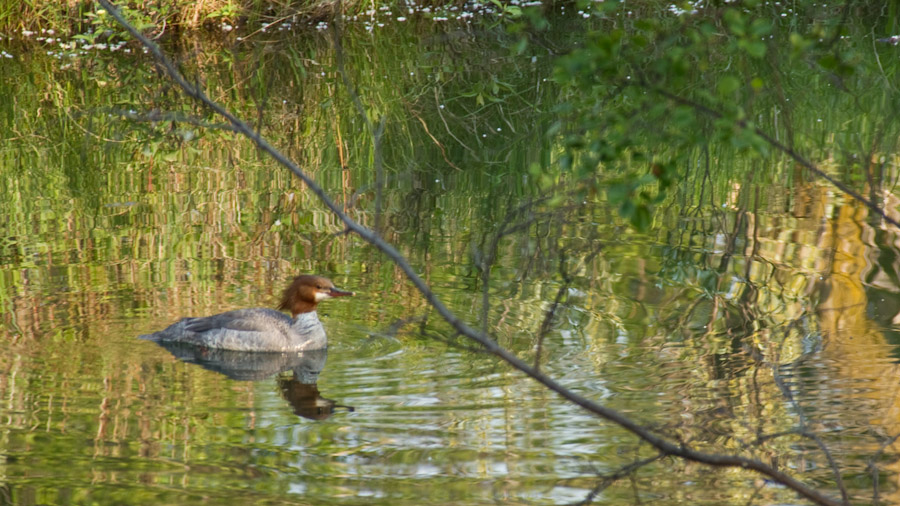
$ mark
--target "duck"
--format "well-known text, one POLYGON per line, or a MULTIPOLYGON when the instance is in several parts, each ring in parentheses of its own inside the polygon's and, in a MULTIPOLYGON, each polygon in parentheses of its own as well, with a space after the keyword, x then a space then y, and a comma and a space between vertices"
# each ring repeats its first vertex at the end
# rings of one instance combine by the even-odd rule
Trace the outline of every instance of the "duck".
POLYGON ((163 330, 150 334, 139 336, 142 339, 158 342, 179 342, 209 348, 250 352, 297 352, 327 348, 327 336, 315 310, 321 301, 337 297, 351 296, 355 293, 336 288, 332 281, 322 276, 305 274, 295 277, 284 291, 278 310, 291 312, 291 318, 282 312, 267 308, 255 308, 239 309, 204 317, 189 317, 181 319, 163 330))

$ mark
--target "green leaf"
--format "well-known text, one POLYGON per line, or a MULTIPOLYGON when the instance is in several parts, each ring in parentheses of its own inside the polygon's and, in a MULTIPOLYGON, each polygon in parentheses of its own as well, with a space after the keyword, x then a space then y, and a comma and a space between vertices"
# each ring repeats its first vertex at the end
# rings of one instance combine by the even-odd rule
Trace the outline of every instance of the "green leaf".
POLYGON ((827 54, 819 58, 818 62, 820 66, 827 70, 835 70, 838 66, 839 62, 834 54, 827 54))
POLYGON ((561 131, 562 127, 562 123, 560 121, 556 121, 550 125, 547 129, 546 136, 551 137, 557 135, 561 131))
POLYGON ((652 183, 656 181, 656 176, 652 174, 645 174, 641 176, 635 180, 635 185, 638 186, 644 185, 652 183))
POLYGON ((740 80, 736 77, 732 75, 726 75, 721 77, 717 85, 717 89, 720 96, 727 96, 733 94, 741 85, 740 80))
POLYGON ((724 14, 724 18, 731 32, 739 36, 744 36, 746 33, 744 16, 740 12, 735 9, 727 9, 724 14))
POLYGON ((744 50, 752 57, 758 59, 764 57, 767 49, 765 44, 761 41, 751 41, 744 44, 744 50))
POLYGON ((648 46, 649 40, 642 34, 639 33, 632 36, 631 41, 634 46, 640 48, 644 48, 648 46))
POLYGON ((634 215, 636 210, 636 206, 631 199, 623 201, 619 209, 620 215, 630 221, 634 215))
POLYGON ((616 183, 618 184, 613 184, 608 187, 607 192, 608 199, 611 204, 615 204, 624 203, 631 193, 632 187, 624 183, 616 183))
POLYGON ((642 204, 637 206, 630 220, 632 225, 639 231, 645 231, 649 229, 652 221, 650 211, 647 205, 642 204))
POLYGON ((515 50, 516 54, 520 55, 527 49, 528 45, 528 39, 525 37, 521 37, 518 41, 515 47, 515 50))
POLYGON ((706 292, 713 293, 717 290, 719 277, 716 273, 708 271, 702 271, 698 277, 698 283, 706 292))
POLYGON ((754 20, 751 24, 750 29, 750 33, 751 37, 756 38, 760 38, 772 32, 773 26, 770 20, 759 18, 754 20))
POLYGON ((790 34, 789 39, 794 52, 795 53, 800 53, 808 49, 813 43, 813 41, 807 39, 795 32, 790 34))
POLYGON ((672 114, 672 126, 678 130, 684 131, 693 127, 696 122, 696 112, 692 107, 686 106, 677 106, 672 114))
POLYGON ((553 186, 555 182, 553 177, 548 174, 544 173, 540 175, 538 182, 539 186, 543 189, 547 189, 553 186))

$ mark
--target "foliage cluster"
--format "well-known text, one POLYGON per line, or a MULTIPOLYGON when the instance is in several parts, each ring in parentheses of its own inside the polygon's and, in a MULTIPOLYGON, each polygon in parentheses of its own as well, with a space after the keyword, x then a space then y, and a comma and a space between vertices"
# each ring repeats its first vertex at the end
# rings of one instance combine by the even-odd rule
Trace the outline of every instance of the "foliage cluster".
MULTIPOLYGON (((555 78, 568 92, 556 128, 565 147, 559 169, 592 191, 605 187, 609 201, 620 206, 620 213, 639 229, 649 228, 653 207, 663 200, 675 181, 686 181, 685 174, 704 160, 720 167, 725 161, 721 148, 727 145, 731 164, 747 168, 772 162, 774 155, 801 153, 837 158, 858 173, 851 180, 873 182, 868 165, 857 162, 892 152, 897 142, 898 124, 883 111, 900 109, 900 95, 893 84, 898 70, 895 47, 881 42, 898 29, 896 6, 872 2, 800 2, 788 3, 748 0, 718 3, 697 2, 668 7, 672 15, 651 15, 666 10, 666 2, 605 3, 580 2, 579 7, 599 20, 597 25, 585 34, 583 43, 558 59, 555 78), (816 136, 810 122, 821 122, 824 115, 838 116, 846 124, 830 142, 816 136), (810 96, 828 97, 830 111, 811 105, 810 96), (864 127, 874 122, 876 129, 864 127)), ((531 25, 536 31, 548 25, 540 16, 531 16, 531 25)), ((741 169, 733 166, 735 179, 742 179, 741 169)))

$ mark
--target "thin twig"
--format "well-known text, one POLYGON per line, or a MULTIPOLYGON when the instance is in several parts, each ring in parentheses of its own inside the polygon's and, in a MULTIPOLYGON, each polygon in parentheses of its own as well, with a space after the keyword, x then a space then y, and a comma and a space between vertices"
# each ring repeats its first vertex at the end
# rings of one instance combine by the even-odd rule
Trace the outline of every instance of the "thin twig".
POLYGON ((564 251, 560 251, 559 267, 558 267, 560 275, 563 281, 559 288, 551 306, 547 311, 538 332, 537 338, 537 342, 533 366, 535 370, 539 370, 545 336, 547 335, 554 319, 556 311, 563 297, 568 290, 571 280, 566 268, 566 259, 564 251))
MULTIPOLYGON (((805 415, 801 406, 795 399, 791 390, 785 383, 778 369, 777 365, 780 361, 781 353, 779 349, 771 366, 775 383, 787 401, 793 406, 794 410, 798 415, 799 429, 797 432, 805 437, 813 440, 823 453, 831 469, 837 486, 845 504, 849 504, 849 494, 843 481, 840 469, 826 444, 818 435, 808 431, 805 415)), ((799 322, 796 320, 784 330, 785 338, 782 342, 782 347, 787 340, 788 334, 793 326, 799 322)))
POLYGON ((876 505, 880 504, 879 479, 879 471, 877 462, 882 456, 887 448, 897 442, 900 437, 900 433, 883 441, 881 446, 877 452, 869 458, 868 466, 872 474, 873 488, 873 504, 876 505))
POLYGON ((650 464, 664 457, 664 454, 657 454, 657 455, 636 461, 629 464, 612 473, 605 475, 599 484, 593 488, 583 500, 573 504, 573 506, 585 506, 592 503, 599 493, 606 489, 616 481, 624 477, 633 475, 639 468, 650 464))

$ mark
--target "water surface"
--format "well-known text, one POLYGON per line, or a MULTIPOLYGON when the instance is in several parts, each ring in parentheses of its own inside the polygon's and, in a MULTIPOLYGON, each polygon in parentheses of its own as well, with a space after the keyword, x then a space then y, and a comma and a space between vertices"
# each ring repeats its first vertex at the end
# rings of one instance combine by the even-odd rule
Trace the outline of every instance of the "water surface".
MULTIPOLYGON (((205 127, 218 122, 161 84, 144 56, 120 51, 63 64, 57 54, 24 50, 3 66, 5 128, 0 154, 0 328, 5 350, 0 355, 0 502, 15 504, 178 504, 244 502, 276 504, 564 504, 581 502, 611 473, 654 452, 624 431, 564 401, 454 335, 388 260, 344 229, 301 184, 230 131, 205 127), (324 302, 319 311, 331 341, 326 356, 300 365, 284 357, 247 362, 201 350, 169 350, 136 338, 184 316, 209 314, 241 307, 273 307, 287 279, 304 272, 325 274, 357 297, 324 302), (150 116, 156 110, 177 114, 177 122, 150 116)), ((561 151, 548 134, 561 91, 552 83, 552 52, 510 53, 507 33, 471 25, 409 24, 390 33, 351 26, 344 44, 347 71, 385 138, 379 146, 343 86, 326 32, 276 39, 278 50, 233 40, 196 41, 197 53, 183 56, 215 96, 255 122, 355 217, 398 246, 453 310, 512 350, 579 394, 625 413, 670 438, 710 452, 745 454, 776 465, 837 496, 828 461, 814 441, 788 431, 814 433, 828 446, 853 498, 864 502, 874 495, 870 461, 878 464, 880 495, 890 503, 896 494, 898 312, 897 231, 824 183, 797 177, 786 160, 767 160, 770 176, 749 178, 737 173, 701 174, 702 157, 684 171, 685 184, 642 233, 629 226, 601 193, 561 203, 548 201, 532 166, 552 166, 561 151), (781 434, 760 447, 758 437, 781 434)), ((598 502, 670 504, 794 504, 796 496, 749 473, 711 469, 664 457, 599 492, 598 502)), ((896 191, 887 184, 880 195, 894 214, 896 191)), ((896 155, 887 153, 886 180, 897 177, 896 155)), ((551 41, 562 46, 578 36, 560 29, 551 41)), ((839 113, 824 128, 842 128, 839 113)), ((717 161, 733 162, 724 148, 717 161)))

